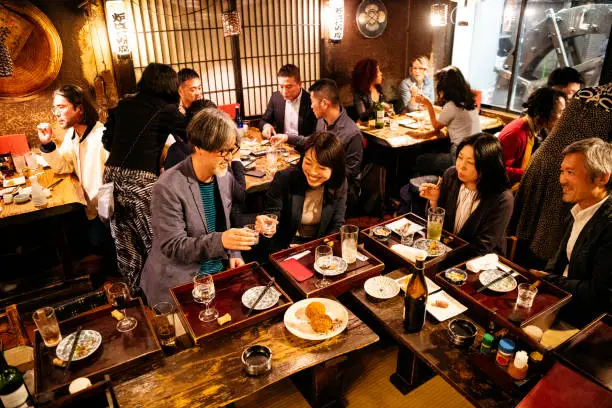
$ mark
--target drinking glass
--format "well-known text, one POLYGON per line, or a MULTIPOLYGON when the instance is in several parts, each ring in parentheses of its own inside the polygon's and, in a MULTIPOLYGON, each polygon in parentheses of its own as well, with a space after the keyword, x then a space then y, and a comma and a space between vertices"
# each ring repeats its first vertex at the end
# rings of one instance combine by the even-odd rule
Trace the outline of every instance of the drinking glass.
POLYGON ((533 302, 538 290, 537 287, 532 285, 528 283, 519 283, 518 288, 517 307, 525 308, 527 309, 531 308, 533 302))
POLYGON ((263 230, 262 235, 263 235, 268 238, 271 238, 276 232, 276 222, 278 218, 275 214, 265 214, 263 220, 263 230))
POLYGON ((205 310, 200 312, 198 316, 199 319, 204 322, 209 322, 217 319, 219 313, 214 307, 210 307, 210 303, 215 299, 215 290, 213 277, 209 273, 204 275, 194 277, 194 288, 192 292, 195 301, 199 303, 204 303, 206 307, 205 310))
POLYGON ((340 228, 341 239, 342 257, 348 264, 356 262, 357 250, 358 236, 359 228, 354 225, 345 225, 340 228))
POLYGON ((34 171, 37 170, 38 166, 36 155, 31 151, 27 152, 24 156, 25 157, 26 165, 32 172, 36 172, 34 171))
MULTIPOLYGON (((315 264, 319 270, 326 271, 329 269, 333 261, 333 249, 327 245, 316 246, 315 253, 315 264)), ((327 280, 325 274, 321 273, 322 278, 318 279, 315 285, 318 288, 323 288, 329 285, 330 281, 327 280)))
POLYGON ((130 292, 128 286, 122 282, 117 282, 109 286, 107 290, 107 296, 112 305, 116 307, 124 316, 124 318, 118 322, 116 327, 119 332, 128 332, 134 329, 137 325, 137 321, 135 318, 127 316, 126 311, 128 301, 131 300, 130 292))
POLYGON ((271 173, 273 173, 277 171, 277 149, 274 147, 272 147, 267 150, 266 156, 268 168, 271 173))
POLYGON ((172 304, 168 302, 161 302, 153 306, 154 317, 153 324, 159 340, 162 346, 174 346, 176 339, 175 321, 174 308, 172 304))
POLYGON ((255 225, 256 224, 248 224, 243 227, 244 228, 256 234, 257 237, 254 245, 257 245, 259 242, 259 233, 256 228, 255 225))
POLYGON ((440 241, 441 237, 445 213, 444 209, 440 207, 434 208, 428 208, 427 231, 427 239, 435 240, 436 241, 440 241))
POLYGON ((62 336, 60 330, 54 310, 52 307, 44 307, 35 311, 33 315, 33 319, 41 335, 44 342, 47 347, 55 347, 62 340, 62 336))
POLYGON ((12 155, 13 161, 14 166, 17 173, 23 174, 24 169, 27 167, 25 155, 12 155))
POLYGON ((403 229, 400 230, 401 242, 401 244, 409 246, 412 246, 414 242, 414 233, 410 227, 410 225, 406 225, 403 229))

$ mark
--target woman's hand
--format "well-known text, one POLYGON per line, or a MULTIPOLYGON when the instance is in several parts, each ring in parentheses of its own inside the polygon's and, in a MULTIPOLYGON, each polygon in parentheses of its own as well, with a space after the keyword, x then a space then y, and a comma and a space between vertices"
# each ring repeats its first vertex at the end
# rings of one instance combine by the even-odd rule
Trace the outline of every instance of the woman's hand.
POLYGON ((225 249, 232 250, 246 251, 250 250, 252 245, 255 245, 257 241, 257 237, 256 233, 240 228, 232 228, 223 232, 221 237, 222 241, 222 244, 225 249))
POLYGON ((420 92, 414 95, 415 102, 425 105, 429 104, 430 105, 431 105, 431 101, 425 96, 421 93, 420 92))
POLYGON ((264 229, 265 231, 264 225, 269 228, 265 232, 265 236, 273 236, 276 232, 276 227, 278 224, 278 220, 273 219, 265 215, 258 215, 256 218, 255 227, 256 231, 260 234, 264 235, 264 229), (271 231, 271 224, 273 228, 273 231, 271 231))
POLYGON ((439 199, 440 193, 440 187, 441 179, 440 177, 437 184, 427 183, 423 183, 419 188, 420 196, 429 200, 432 208, 437 207, 437 203, 439 199))
POLYGON ((239 258, 230 258, 229 261, 229 265, 230 269, 238 268, 239 267, 245 265, 245 263, 243 259, 239 258))

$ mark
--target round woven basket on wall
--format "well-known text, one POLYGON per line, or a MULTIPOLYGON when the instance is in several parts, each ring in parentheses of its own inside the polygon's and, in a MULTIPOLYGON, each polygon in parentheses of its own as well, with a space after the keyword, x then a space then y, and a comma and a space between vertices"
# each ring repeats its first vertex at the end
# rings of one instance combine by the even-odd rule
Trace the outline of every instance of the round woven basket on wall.
POLYGON ((63 56, 63 51, 61 42, 58 32, 49 19, 44 13, 28 1, 3 0, 1 5, 33 26, 27 40, 13 60, 14 72, 10 77, 0 78, 0 101, 13 101, 26 100, 32 98, 52 84, 59 74, 63 56))

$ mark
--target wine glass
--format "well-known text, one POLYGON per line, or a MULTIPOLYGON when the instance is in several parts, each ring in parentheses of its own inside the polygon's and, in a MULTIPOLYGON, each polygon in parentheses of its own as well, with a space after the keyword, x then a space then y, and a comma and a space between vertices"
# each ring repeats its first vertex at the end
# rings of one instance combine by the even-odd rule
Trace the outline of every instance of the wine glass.
POLYGON ((128 332, 134 329, 137 325, 137 320, 132 317, 128 317, 126 313, 127 302, 131 299, 129 288, 124 282, 118 282, 113 284, 107 289, 107 293, 109 301, 124 315, 124 318, 118 322, 116 327, 119 332, 128 332))
POLYGON ((194 276, 194 288, 192 292, 195 301, 199 303, 204 303, 206 307, 205 310, 199 313, 198 318, 203 322, 209 322, 217 319, 219 313, 214 307, 210 308, 210 303, 215 299, 215 290, 213 278, 209 273, 202 276, 194 276))
POLYGON ((315 264, 319 272, 323 276, 314 284, 318 288, 322 288, 327 287, 330 283, 330 281, 326 279, 326 272, 330 267, 333 261, 333 252, 332 248, 326 245, 316 246, 315 253, 315 264))

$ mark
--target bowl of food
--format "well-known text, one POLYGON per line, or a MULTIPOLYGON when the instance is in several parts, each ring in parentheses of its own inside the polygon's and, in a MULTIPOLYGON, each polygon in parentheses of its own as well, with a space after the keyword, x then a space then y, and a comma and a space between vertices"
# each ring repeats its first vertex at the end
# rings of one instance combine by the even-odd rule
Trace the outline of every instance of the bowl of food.
POLYGON ((466 282, 467 278, 467 273, 464 271, 460 269, 456 268, 450 268, 445 271, 444 276, 451 284, 461 286, 459 285, 463 285, 466 282))
POLYGON ((377 226, 372 229, 372 232, 375 237, 376 238, 381 241, 386 241, 391 234, 393 232, 388 227, 384 226, 377 226))
POLYGON ((255 376, 264 374, 270 371, 271 369, 272 352, 268 347, 261 345, 254 345, 249 347, 248 347, 243 351, 241 359, 244 370, 248 375, 255 376))

